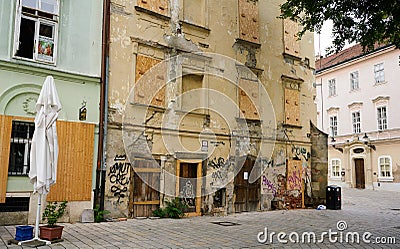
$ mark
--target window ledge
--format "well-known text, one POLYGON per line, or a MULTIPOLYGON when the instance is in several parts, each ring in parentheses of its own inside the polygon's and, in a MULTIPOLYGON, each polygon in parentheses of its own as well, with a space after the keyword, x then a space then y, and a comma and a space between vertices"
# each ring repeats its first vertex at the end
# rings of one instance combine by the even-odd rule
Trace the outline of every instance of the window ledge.
POLYGON ((336 94, 334 95, 329 95, 328 98, 331 98, 339 96, 336 94))
POLYGON ((302 59, 303 58, 294 55, 283 52, 283 54, 282 54, 284 58, 289 58, 297 61, 301 61, 302 59))
POLYGON ((135 6, 135 10, 141 12, 142 12, 155 17, 163 20, 168 20, 166 21, 170 20, 170 17, 168 16, 164 16, 166 15, 160 14, 158 13, 147 9, 139 6, 135 6))
POLYGON ((208 28, 204 26, 197 24, 184 20, 182 22, 182 20, 178 22, 182 25, 186 25, 188 26, 204 32, 209 33, 211 30, 208 28))
POLYGON ((237 38, 236 41, 236 43, 240 43, 243 44, 248 45, 255 48, 260 48, 261 46, 261 44, 259 43, 257 43, 249 41, 243 39, 237 38))
POLYGON ((393 182, 394 178, 395 177, 378 177, 378 181, 381 182, 393 182))
POLYGON ((292 128, 302 129, 304 127, 300 125, 286 124, 282 124, 283 127, 292 128))
POLYGON ((352 89, 348 92, 350 93, 359 92, 361 91, 361 88, 357 88, 356 89, 352 89))
POLYGON ((388 81, 385 81, 381 82, 376 82, 372 85, 374 86, 378 86, 383 85, 388 83, 388 81))
POLYGON ((17 62, 30 63, 45 65, 52 66, 56 66, 56 63, 54 62, 49 62, 41 60, 36 60, 22 57, 16 56, 14 56, 11 58, 17 62))

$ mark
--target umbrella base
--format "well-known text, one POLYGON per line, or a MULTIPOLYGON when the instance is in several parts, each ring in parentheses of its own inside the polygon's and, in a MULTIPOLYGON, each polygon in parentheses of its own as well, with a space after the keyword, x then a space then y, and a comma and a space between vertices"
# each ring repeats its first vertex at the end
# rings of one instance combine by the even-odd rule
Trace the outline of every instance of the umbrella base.
MULTIPOLYGON (((47 245, 51 244, 52 242, 45 240, 43 240, 38 238, 34 238, 29 240, 23 241, 15 241, 18 242, 14 244, 22 245, 30 247, 35 247, 47 245)), ((13 243, 12 240, 11 243, 13 243)))

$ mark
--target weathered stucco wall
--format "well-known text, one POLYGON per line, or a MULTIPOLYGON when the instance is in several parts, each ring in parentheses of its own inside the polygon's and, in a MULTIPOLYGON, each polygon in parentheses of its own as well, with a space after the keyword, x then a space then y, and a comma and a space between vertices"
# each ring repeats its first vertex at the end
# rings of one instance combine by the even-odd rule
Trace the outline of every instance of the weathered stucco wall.
MULTIPOLYGON (((245 156, 253 156, 257 159, 254 167, 263 172, 260 179, 257 209, 271 209, 271 201, 292 207, 302 207, 302 193, 311 194, 311 184, 306 180, 310 177, 311 161, 310 120, 315 122, 316 111, 313 99, 313 35, 308 33, 298 42, 296 35, 298 28, 296 23, 278 19, 280 1, 227 0, 221 1, 184 1, 180 0, 160 1, 130 1, 116 0, 111 2, 110 77, 109 100, 110 112, 109 125, 113 127, 107 138, 107 172, 113 169, 115 155, 125 154, 131 160, 138 157, 131 151, 148 151, 157 158, 165 157, 161 164, 161 179, 165 194, 176 195, 175 179, 168 179, 169 175, 162 173, 162 168, 174 175, 180 153, 185 153, 185 160, 202 158, 198 154, 205 154, 208 158, 202 167, 205 178, 202 182, 202 193, 206 193, 201 205, 203 213, 223 212, 235 212, 236 193, 234 180, 239 158, 245 156), (229 57, 238 62, 236 66, 203 56, 183 55, 189 52, 210 52, 229 57), (222 186, 226 187, 224 207, 217 210, 214 204, 214 192, 222 186), (143 76, 157 62, 171 58, 176 55, 181 56, 179 61, 172 60, 162 66, 150 77, 143 76), (274 122, 270 123, 264 115, 269 111, 270 102, 273 107, 274 122), (170 126, 171 130, 161 132, 163 122, 170 126), (270 145, 276 143, 269 138, 277 137, 275 151, 270 145), (122 123, 124 128, 125 152, 123 146, 122 123), (208 141, 207 149, 203 148, 202 140, 208 141), (222 93, 226 98, 216 96, 213 92, 222 93), (239 63, 249 67, 242 70, 239 63), (146 102, 152 106, 146 111, 146 102), (161 83, 169 81, 163 89, 161 83), (225 105, 220 112, 214 110, 225 105), (170 142, 175 137, 179 143, 170 142), (172 137, 167 143, 164 137, 172 137), (146 118, 137 120, 138 115, 146 118), (140 147, 149 144, 148 149, 140 147), (187 76, 175 78, 183 74, 187 76)), ((130 196, 115 196, 109 184, 106 189, 108 198, 109 210, 113 210, 113 215, 130 215, 126 210, 130 196)))

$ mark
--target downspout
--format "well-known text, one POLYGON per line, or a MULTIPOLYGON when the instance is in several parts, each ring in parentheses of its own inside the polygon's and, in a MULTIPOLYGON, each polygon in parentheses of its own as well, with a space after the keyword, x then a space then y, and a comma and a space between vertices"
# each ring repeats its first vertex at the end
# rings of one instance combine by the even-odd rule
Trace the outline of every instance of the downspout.
POLYGON ((98 152, 97 159, 96 180, 96 184, 94 194, 94 198, 93 209, 98 205, 100 210, 104 210, 105 181, 106 173, 106 139, 107 135, 108 99, 108 86, 109 54, 109 41, 110 19, 110 0, 103 0, 103 11, 102 34, 102 46, 101 69, 101 81, 100 104, 100 112, 99 135, 98 152))

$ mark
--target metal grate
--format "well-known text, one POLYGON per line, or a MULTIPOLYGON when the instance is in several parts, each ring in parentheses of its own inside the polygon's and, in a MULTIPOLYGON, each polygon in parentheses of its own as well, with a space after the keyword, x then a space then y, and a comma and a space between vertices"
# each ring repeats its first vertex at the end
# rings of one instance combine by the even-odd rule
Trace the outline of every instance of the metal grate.
POLYGON ((30 166, 30 154, 31 142, 33 135, 35 127, 34 122, 13 121, 12 126, 12 133, 10 143, 10 148, 9 167, 8 174, 13 176, 18 175, 28 175, 30 166))

